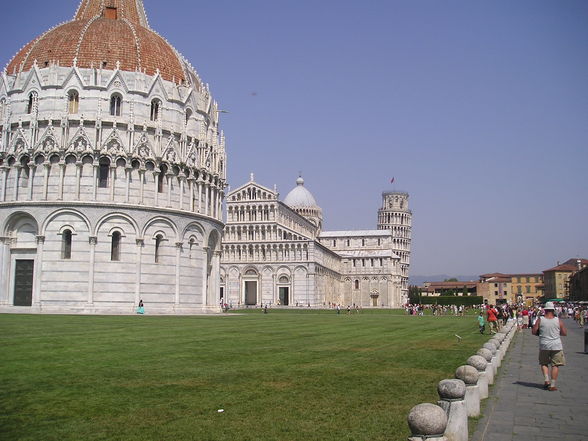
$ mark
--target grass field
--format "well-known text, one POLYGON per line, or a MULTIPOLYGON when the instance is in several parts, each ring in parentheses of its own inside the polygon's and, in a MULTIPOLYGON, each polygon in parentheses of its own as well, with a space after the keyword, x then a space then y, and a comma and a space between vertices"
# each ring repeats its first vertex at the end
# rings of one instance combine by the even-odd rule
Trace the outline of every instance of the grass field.
POLYGON ((271 311, 266 315, 257 310, 239 314, 188 317, 0 315, 0 440, 199 440, 256 441, 269 440, 340 441, 405 440, 408 435, 406 416, 411 407, 422 402, 435 402, 437 381, 453 377, 453 371, 478 349, 488 337, 478 334, 475 317, 409 317, 393 311, 367 311, 350 316, 329 311, 271 311), (464 337, 459 344, 454 334, 464 337))

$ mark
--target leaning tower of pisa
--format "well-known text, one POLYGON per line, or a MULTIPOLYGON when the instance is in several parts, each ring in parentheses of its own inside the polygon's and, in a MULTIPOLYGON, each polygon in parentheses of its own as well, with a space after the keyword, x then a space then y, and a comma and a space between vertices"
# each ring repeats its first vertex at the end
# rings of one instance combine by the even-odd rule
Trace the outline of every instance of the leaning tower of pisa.
POLYGON ((411 231, 412 213, 408 206, 408 202, 409 194, 405 192, 393 191, 382 193, 382 206, 378 211, 378 229, 383 230, 391 230, 393 239, 393 251, 400 257, 401 277, 401 285, 403 301, 408 298, 408 282, 410 262, 411 236, 411 231))

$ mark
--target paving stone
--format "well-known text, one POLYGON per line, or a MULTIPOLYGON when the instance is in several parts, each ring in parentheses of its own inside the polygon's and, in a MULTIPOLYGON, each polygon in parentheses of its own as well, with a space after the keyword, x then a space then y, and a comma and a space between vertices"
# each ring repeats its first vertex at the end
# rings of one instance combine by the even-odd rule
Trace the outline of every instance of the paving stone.
POLYGON ((483 414, 470 441, 588 441, 588 415, 586 411, 588 404, 588 355, 583 353, 583 330, 575 325, 569 318, 566 322, 568 337, 562 337, 567 365, 561 368, 557 385, 559 390, 553 393, 542 389, 543 380, 537 360, 538 352, 538 339, 528 331, 520 332, 514 337, 506 356, 503 360, 493 385, 489 388, 490 396, 485 402, 483 414))

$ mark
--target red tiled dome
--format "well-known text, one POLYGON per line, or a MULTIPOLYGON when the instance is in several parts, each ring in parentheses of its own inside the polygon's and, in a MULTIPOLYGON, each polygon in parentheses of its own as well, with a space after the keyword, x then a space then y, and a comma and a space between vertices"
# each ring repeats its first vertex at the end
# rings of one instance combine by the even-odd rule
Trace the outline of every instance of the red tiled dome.
POLYGON ((39 66, 43 67, 52 63, 57 63, 61 66, 73 66, 75 58, 80 68, 101 67, 105 69, 114 70, 118 61, 121 70, 130 71, 141 70, 152 76, 158 70, 164 79, 178 83, 188 80, 183 61, 173 47, 148 27, 147 19, 143 10, 142 0, 83 0, 73 20, 50 30, 28 44, 15 55, 6 68, 8 75, 21 70, 28 71, 36 60, 39 66))

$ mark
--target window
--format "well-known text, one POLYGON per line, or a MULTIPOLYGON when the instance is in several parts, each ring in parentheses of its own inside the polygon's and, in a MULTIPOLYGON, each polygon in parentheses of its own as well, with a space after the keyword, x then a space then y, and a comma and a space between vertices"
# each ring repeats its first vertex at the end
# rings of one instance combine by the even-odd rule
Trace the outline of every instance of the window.
POLYGON ((362 239, 362 246, 365 246, 366 244, 366 240, 364 239, 362 239))
POLYGON ((64 259, 71 259, 72 239, 72 234, 71 230, 67 229, 63 231, 62 236, 62 247, 61 258, 64 259))
POLYGON ((157 121, 159 120, 159 116, 160 106, 161 102, 157 99, 155 99, 151 101, 150 121, 157 121))
POLYGON ((27 106, 27 114, 29 114, 36 113, 38 100, 38 96, 37 92, 32 92, 29 94, 29 98, 27 106))
POLYGON ((117 8, 115 7, 106 7, 104 10, 104 17, 110 19, 117 19, 117 8))
POLYGON ((186 126, 188 124, 190 119, 192 115, 192 111, 191 109, 187 109, 185 113, 185 122, 186 126))
POLYGON ((121 116, 122 98, 119 94, 115 94, 111 96, 110 105, 110 115, 113 116, 121 116))
POLYGON ((354 285, 355 289, 359 289, 359 280, 355 280, 354 285))
POLYGON ((120 261, 120 251, 121 233, 117 231, 116 231, 112 233, 111 246, 111 261, 120 261))
POLYGON ((79 95, 77 91, 73 90, 68 93, 68 113, 71 114, 76 114, 78 113, 79 105, 79 95))
POLYGON ((160 257, 161 245, 163 241, 163 236, 161 235, 157 235, 155 239, 155 250, 154 259, 155 263, 159 263, 160 261, 160 257))
POLYGON ((108 186, 110 167, 110 160, 107 158, 102 158, 99 162, 99 175, 98 188, 107 188, 108 186))

